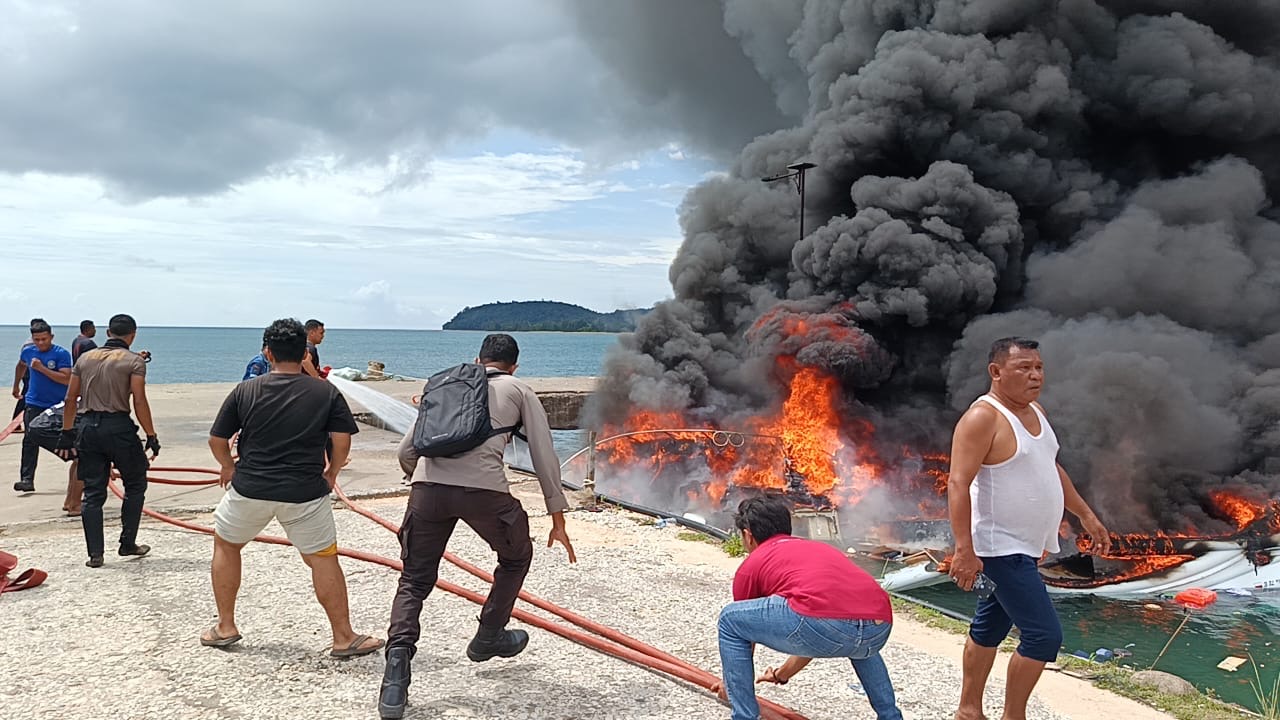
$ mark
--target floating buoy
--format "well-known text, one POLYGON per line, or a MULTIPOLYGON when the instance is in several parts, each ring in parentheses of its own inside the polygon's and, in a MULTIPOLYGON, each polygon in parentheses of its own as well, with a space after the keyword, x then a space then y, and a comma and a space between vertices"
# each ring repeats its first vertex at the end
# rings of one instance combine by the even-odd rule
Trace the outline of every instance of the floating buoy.
POLYGON ((1211 590, 1200 588, 1190 588, 1179 593, 1174 597, 1174 601, 1189 608, 1203 609, 1217 601, 1217 593, 1211 590))

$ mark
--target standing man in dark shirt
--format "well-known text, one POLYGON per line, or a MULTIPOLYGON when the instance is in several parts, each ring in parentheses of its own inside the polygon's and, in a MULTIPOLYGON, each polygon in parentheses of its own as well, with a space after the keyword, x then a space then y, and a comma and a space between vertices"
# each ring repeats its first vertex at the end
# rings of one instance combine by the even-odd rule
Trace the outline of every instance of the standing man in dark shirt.
MULTIPOLYGON (((420 457, 414 447, 412 428, 399 445, 398 455, 401 469, 412 476, 412 489, 399 537, 404 565, 392 607, 385 672, 380 690, 379 709, 382 718, 402 718, 411 677, 410 663, 420 636, 420 612, 436 582, 440 560, 459 519, 463 521, 491 546, 499 558, 491 590, 480 613, 478 631, 465 651, 469 659, 479 663, 495 657, 512 657, 522 652, 530 639, 526 631, 505 629, 533 558, 527 514, 519 501, 510 495, 502 458, 511 433, 496 434, 471 450, 450 457, 420 457)), ((493 429, 523 427, 552 526, 546 546, 558 542, 566 549, 570 563, 577 560, 565 527, 564 513, 568 508, 547 415, 534 390, 514 376, 520 351, 514 338, 506 334, 490 334, 483 340, 477 362, 486 367, 489 412, 493 429)))
POLYGON ((322 343, 325 335, 325 325, 317 319, 310 319, 305 323, 306 341, 306 354, 303 360, 303 372, 313 377, 321 378, 325 375, 321 369, 317 346, 322 343))
POLYGON ((80 356, 84 352, 98 347, 96 343, 93 339, 96 335, 96 327, 92 320, 85 320, 80 323, 80 334, 73 342, 71 350, 73 364, 80 356))
MULTIPOLYGON (((36 318, 30 323, 31 345, 23 347, 14 380, 14 396, 18 395, 19 385, 25 370, 28 380, 28 386, 25 394, 24 427, 28 427, 34 418, 63 400, 71 374, 72 358, 67 350, 54 344, 52 330, 49 324, 42 319, 36 318)), ((24 434, 20 464, 20 480, 12 486, 16 492, 34 492, 34 479, 37 468, 40 448, 38 440, 24 434)))
POLYGON ((331 656, 345 658, 371 654, 382 647, 383 641, 352 631, 345 579, 338 560, 335 521, 328 495, 350 450, 351 435, 359 431, 343 396, 331 385, 303 375, 300 367, 307 347, 302 324, 292 318, 275 321, 263 334, 272 372, 237 384, 224 402, 211 429, 209 445, 221 468, 220 485, 228 489, 215 511, 214 549, 211 572, 219 622, 200 635, 203 646, 225 647, 241 640, 235 619, 235 605, 241 579, 241 549, 275 518, 312 572, 314 591, 330 622, 333 640, 331 656), (326 441, 332 439, 334 462, 326 467, 324 452, 326 441), (233 461, 230 439, 239 432, 239 459, 233 461))
POLYGON ((136 543, 145 495, 149 465, 146 450, 154 460, 160 448, 145 390, 146 362, 142 356, 129 350, 137 335, 136 321, 130 315, 120 314, 110 318, 107 340, 103 347, 86 351, 72 369, 63 418, 63 432, 58 445, 59 450, 78 450, 80 479, 84 484, 84 499, 81 514, 89 559, 85 564, 94 569, 104 564, 104 536, 102 507, 106 499, 112 465, 120 475, 125 492, 121 513, 121 529, 118 552, 120 556, 145 556, 151 547, 136 543), (77 414, 84 416, 77 441, 75 427, 77 414), (130 397, 137 417, 137 426, 130 415, 130 397), (145 444, 138 439, 138 424, 146 436, 145 444))

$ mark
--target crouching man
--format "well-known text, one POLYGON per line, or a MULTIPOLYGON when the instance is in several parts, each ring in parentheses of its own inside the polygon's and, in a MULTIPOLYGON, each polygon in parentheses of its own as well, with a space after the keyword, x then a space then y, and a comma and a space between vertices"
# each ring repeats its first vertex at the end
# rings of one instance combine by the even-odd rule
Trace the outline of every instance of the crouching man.
POLYGON ((812 658, 849 658, 879 720, 901 720, 892 684, 880 653, 888 639, 893 622, 889 596, 870 575, 853 564, 841 551, 823 543, 794 537, 789 507, 782 498, 763 496, 741 501, 734 520, 748 554, 736 574, 733 585, 734 601, 722 609, 717 626, 724 684, 716 690, 732 707, 732 720, 758 720, 759 706, 754 690, 754 646, 758 643, 793 656, 780 668, 767 670, 759 680, 784 684, 812 658))

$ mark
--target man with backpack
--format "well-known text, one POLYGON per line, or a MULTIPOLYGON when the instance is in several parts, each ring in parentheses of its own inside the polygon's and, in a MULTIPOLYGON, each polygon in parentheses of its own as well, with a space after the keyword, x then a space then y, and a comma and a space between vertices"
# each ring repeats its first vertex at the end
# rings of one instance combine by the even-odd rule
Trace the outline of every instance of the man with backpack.
POLYGON ((404 565, 391 613, 385 672, 378 705, 382 718, 402 718, 406 706, 411 662, 420 634, 420 612, 437 579, 439 563, 458 520, 462 520, 490 545, 499 557, 492 588, 480 614, 478 631, 465 652, 474 663, 520 654, 529 640, 526 631, 505 629, 531 563, 533 551, 527 515, 520 502, 510 495, 502 457, 511 435, 524 432, 552 525, 546 546, 559 542, 567 550, 570 562, 577 560, 565 527, 564 512, 568 509, 547 416, 534 390, 514 377, 520 350, 514 338, 506 334, 491 334, 484 338, 476 364, 464 364, 432 376, 424 389, 417 425, 403 438, 398 451, 401 468, 412 475, 412 488, 400 534, 404 565))

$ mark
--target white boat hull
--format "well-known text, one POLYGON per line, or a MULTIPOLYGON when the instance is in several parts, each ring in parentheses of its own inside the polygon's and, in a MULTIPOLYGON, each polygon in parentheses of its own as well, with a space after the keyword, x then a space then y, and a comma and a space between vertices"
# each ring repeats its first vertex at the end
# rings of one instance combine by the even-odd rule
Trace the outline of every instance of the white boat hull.
MULTIPOLYGON (((1123 597, 1173 595, 1190 588, 1203 588, 1213 590, 1257 591, 1280 589, 1280 548, 1269 548, 1267 551, 1273 562, 1256 567, 1241 549, 1232 544, 1228 547, 1215 548, 1192 560, 1169 570, 1132 580, 1087 588, 1076 588, 1048 586, 1049 593, 1059 595, 1092 595, 1123 597)), ((929 571, 922 564, 904 568, 885 574, 880 580, 881 587, 891 592, 902 592, 949 582, 947 574, 929 571)))

